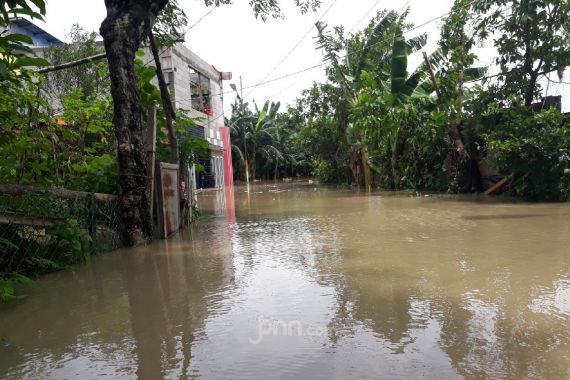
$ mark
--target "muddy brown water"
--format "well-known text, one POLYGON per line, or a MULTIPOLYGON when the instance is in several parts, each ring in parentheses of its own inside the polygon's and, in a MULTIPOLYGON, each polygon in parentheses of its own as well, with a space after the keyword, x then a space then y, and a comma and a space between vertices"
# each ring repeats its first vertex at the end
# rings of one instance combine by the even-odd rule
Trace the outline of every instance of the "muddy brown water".
POLYGON ((570 373, 570 205, 510 203, 458 197, 417 197, 382 193, 368 194, 301 186, 256 186, 249 195, 237 188, 235 194, 209 193, 200 196, 204 214, 200 223, 171 240, 156 242, 147 247, 104 254, 70 270, 42 277, 24 298, 0 307, 0 379, 140 378, 145 379, 216 378, 250 379, 446 378, 568 378, 570 373))

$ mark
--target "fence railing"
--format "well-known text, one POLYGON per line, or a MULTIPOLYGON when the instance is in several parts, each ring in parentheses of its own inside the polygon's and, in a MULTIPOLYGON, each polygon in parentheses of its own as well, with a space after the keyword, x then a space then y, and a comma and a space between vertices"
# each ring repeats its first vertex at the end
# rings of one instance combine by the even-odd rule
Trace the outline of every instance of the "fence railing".
POLYGON ((0 185, 0 281, 6 282, 13 278, 28 278, 43 273, 63 268, 71 264, 88 259, 90 255, 116 249, 121 246, 119 231, 119 216, 116 196, 104 194, 77 192, 60 189, 46 190, 32 187, 15 185, 0 185))

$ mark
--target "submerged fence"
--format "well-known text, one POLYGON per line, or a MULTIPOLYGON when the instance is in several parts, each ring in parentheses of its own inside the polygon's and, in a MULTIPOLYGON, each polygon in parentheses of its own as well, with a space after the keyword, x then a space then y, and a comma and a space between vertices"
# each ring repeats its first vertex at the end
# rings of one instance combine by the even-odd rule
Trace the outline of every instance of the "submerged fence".
POLYGON ((13 279, 33 277, 38 274, 61 269, 73 263, 87 260, 91 255, 121 247, 119 232, 119 216, 116 196, 110 195, 68 191, 59 189, 51 190, 44 190, 31 187, 10 185, 0 185, 0 289, 3 282, 13 279))

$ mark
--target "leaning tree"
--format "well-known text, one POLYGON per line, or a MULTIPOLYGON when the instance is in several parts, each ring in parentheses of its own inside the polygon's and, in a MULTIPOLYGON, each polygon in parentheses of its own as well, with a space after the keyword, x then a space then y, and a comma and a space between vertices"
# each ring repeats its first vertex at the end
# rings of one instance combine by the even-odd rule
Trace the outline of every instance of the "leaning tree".
MULTIPOLYGON (((111 84, 111 92, 114 102, 114 113, 113 122, 118 145, 119 187, 119 202, 123 244, 130 246, 148 241, 152 236, 152 224, 150 212, 150 200, 146 192, 147 184, 145 151, 143 137, 142 111, 137 92, 135 69, 135 55, 142 43, 150 34, 157 18, 169 3, 169 0, 105 0, 107 15, 100 28, 100 33, 103 38, 109 65, 111 84)), ((278 0, 249 0, 255 14, 264 20, 268 17, 283 17, 278 0)), ((300 8, 303 14, 320 6, 321 0, 293 0, 300 8)), ((229 4, 232 0, 204 0, 207 6, 229 4)))

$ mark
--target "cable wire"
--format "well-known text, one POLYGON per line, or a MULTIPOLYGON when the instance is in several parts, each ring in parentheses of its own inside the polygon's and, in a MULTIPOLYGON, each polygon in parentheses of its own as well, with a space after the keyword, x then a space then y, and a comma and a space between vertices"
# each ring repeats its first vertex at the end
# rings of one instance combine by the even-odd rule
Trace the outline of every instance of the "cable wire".
MULTIPOLYGON (((181 34, 182 37, 199 24, 214 11, 217 7, 212 7, 208 12, 203 15, 193 24, 189 27, 184 30, 181 34)), ((159 56, 160 56, 167 50, 172 46, 167 46, 169 47, 165 47, 161 52, 160 50, 159 56)), ((150 63, 154 61, 154 59, 153 58, 148 61, 144 63, 144 66, 148 66, 150 63)))
POLYGON ((380 1, 381 0, 376 0, 374 4, 372 6, 357 22, 348 32, 349 34, 353 32, 356 28, 364 19, 368 17, 371 12, 377 7, 380 1))
MULTIPOLYGON (((245 89, 249 89, 254 88, 271 83, 294 76, 298 75, 317 68, 325 66, 329 63, 325 62, 321 62, 321 63, 290 73, 268 80, 264 80, 255 84, 248 86, 242 88, 245 89)), ((414 31, 418 29, 442 18, 448 15, 451 11, 448 12, 409 29, 403 32, 405 34, 414 31)), ((231 90, 215 94, 211 94, 210 97, 226 95, 235 92, 231 90)), ((354 54, 360 51, 353 51, 338 58, 342 59, 346 58, 354 54)), ((248 98, 252 94, 249 92, 245 97, 244 95, 244 100, 248 98)), ((380 41, 376 43, 369 46, 371 47, 375 46, 381 43, 380 41)), ((187 101, 192 99, 190 98, 186 99, 182 99, 177 101, 187 101)))
MULTIPOLYGON (((267 79, 287 60, 300 45, 307 37, 312 31, 315 27, 315 24, 321 21, 327 14, 337 2, 339 0, 334 0, 330 5, 323 13, 315 23, 313 23, 311 27, 301 38, 285 56, 276 64, 262 80, 261 82, 263 82, 267 79)), ((252 90, 247 94, 246 94, 245 98, 249 97, 252 93, 256 90, 257 86, 254 86, 252 90)))

